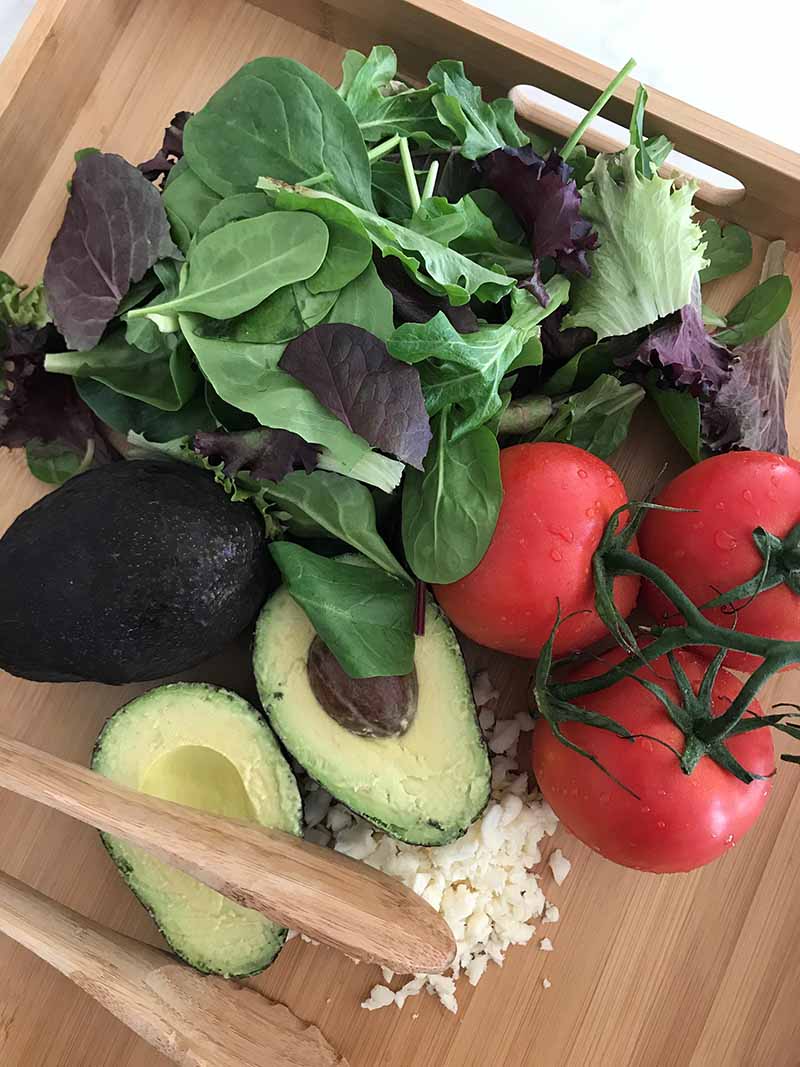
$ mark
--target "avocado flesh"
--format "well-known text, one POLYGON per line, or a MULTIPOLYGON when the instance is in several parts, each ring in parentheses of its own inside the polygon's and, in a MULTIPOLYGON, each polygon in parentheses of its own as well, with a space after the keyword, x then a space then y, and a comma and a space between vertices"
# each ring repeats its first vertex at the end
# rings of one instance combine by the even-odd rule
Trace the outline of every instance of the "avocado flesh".
MULTIPOLYGON (((181 683, 159 687, 125 705, 108 721, 96 744, 91 768, 114 781, 147 794, 217 814, 256 823, 296 834, 301 833, 301 803, 296 781, 265 720, 247 702, 232 693, 203 684, 181 683)), ((182 871, 173 868, 123 840, 104 833, 102 840, 132 891, 152 915, 172 950, 189 964, 204 972, 235 978, 257 973, 272 962, 285 941, 286 930, 254 911, 234 903, 182 871)))
POLYGON ((266 604, 257 624, 254 652, 254 666, 260 696, 275 731, 296 760, 334 797, 396 838, 415 844, 441 845, 460 837, 483 810, 489 798, 491 773, 488 757, 477 721, 470 683, 456 637, 437 605, 431 601, 427 604, 425 634, 416 640, 415 663, 419 688, 416 716, 406 733, 394 738, 369 738, 352 733, 331 718, 314 696, 307 676, 307 655, 315 634, 309 619, 283 587, 266 604))

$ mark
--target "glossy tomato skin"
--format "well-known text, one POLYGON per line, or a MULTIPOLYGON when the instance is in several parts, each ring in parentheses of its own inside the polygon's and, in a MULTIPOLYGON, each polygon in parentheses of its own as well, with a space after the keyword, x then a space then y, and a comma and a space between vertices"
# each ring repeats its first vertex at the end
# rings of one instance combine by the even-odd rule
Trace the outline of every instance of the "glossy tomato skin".
MULTIPOLYGON (((544 797, 567 828, 589 847, 616 863, 639 870, 660 873, 688 871, 707 864, 738 843, 763 810, 771 789, 771 778, 744 785, 705 756, 690 776, 683 773, 675 755, 657 741, 641 737, 631 742, 594 727, 572 722, 561 727, 568 738, 597 756, 604 766, 639 797, 638 801, 587 760, 557 741, 545 719, 538 719, 533 736, 532 767, 544 797)), ((648 734, 682 751, 685 738, 668 717, 660 701, 630 677, 598 693, 583 697, 576 703, 613 718, 634 733, 648 734)), ((732 738, 727 744, 732 753, 750 773, 771 775, 775 768, 774 745, 769 727, 732 738)), ((729 671, 721 670, 714 689, 714 716, 723 713, 741 685, 729 671)), ((573 670, 567 678, 575 680, 596 676, 624 657, 620 650, 603 659, 573 670)), ((693 653, 679 652, 678 657, 695 689, 708 665, 693 653)), ((663 687, 676 702, 678 691, 665 658, 653 663, 663 687)), ((750 709, 761 715, 760 706, 755 702, 750 709)))
MULTIPOLYGON (((477 568, 458 582, 434 587, 438 601, 451 620, 464 634, 484 646, 530 659, 538 656, 554 625, 558 602, 564 620, 556 636, 555 654, 584 649, 608 633, 594 608, 594 586, 591 568, 592 558, 612 512, 628 499, 617 473, 602 460, 579 448, 563 443, 530 443, 502 449, 500 459, 504 496, 497 527, 487 552, 477 568)), ((615 602, 625 617, 632 611, 638 594, 639 578, 625 576, 615 581, 615 602)))
MULTIPOLYGON (((655 500, 667 506, 698 509, 696 515, 651 511, 645 518, 639 536, 641 554, 671 576, 697 606, 757 575, 764 561, 753 541, 752 531, 759 526, 782 538, 800 521, 800 463, 786 457, 757 452, 734 452, 707 459, 676 477, 655 500)), ((737 629, 764 636, 800 641, 800 598, 783 584, 761 593, 738 612, 737 629)), ((679 621, 670 602, 649 582, 643 583, 642 602, 656 620, 679 621)), ((742 652, 729 652, 725 664, 733 669, 753 671, 760 659, 742 652)), ((711 621, 730 629, 735 615, 719 608, 704 612, 711 621)))

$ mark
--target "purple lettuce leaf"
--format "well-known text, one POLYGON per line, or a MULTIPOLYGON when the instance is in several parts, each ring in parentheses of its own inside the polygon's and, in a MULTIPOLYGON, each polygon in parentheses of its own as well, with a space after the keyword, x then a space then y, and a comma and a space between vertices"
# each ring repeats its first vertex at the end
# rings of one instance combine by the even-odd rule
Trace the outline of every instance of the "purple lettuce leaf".
POLYGON ((83 457, 93 440, 95 461, 106 461, 117 457, 98 430, 98 424, 92 412, 79 396, 71 377, 46 372, 44 366, 45 353, 63 349, 63 342, 54 328, 48 325, 42 328, 31 326, 13 326, 8 328, 0 342, 0 447, 20 448, 35 440, 45 443, 59 442, 83 457))
POLYGON ((286 430, 261 427, 257 429, 229 433, 224 431, 198 432, 194 436, 193 449, 197 454, 223 463, 223 472, 232 478, 246 469, 254 479, 278 482, 292 471, 302 467, 309 474, 318 464, 319 451, 317 447, 306 442, 298 435, 286 430))
POLYGON ((456 330, 463 334, 477 332, 479 324, 475 314, 468 304, 457 307, 452 306, 446 297, 430 293, 415 283, 398 259, 392 256, 385 258, 376 252, 374 260, 377 271, 382 282, 392 295, 395 325, 399 326, 407 322, 426 323, 441 310, 456 330))
MULTIPOLYGON (((712 452, 724 452, 735 448, 764 451, 785 455, 789 455, 789 444, 785 421, 785 405, 791 369, 792 341, 788 319, 784 316, 762 336, 745 343, 733 350, 734 361, 731 373, 713 400, 701 406, 703 441, 712 452)), ((767 250, 761 280, 783 273, 785 246, 783 242, 773 242, 767 250)))
POLYGON ((76 167, 64 220, 52 244, 44 272, 44 285, 51 315, 70 348, 85 352, 96 345, 132 284, 139 281, 158 259, 182 256, 171 239, 168 221, 159 192, 139 170, 116 154, 90 153, 80 159, 76 167))
POLYGON ((688 390, 694 396, 709 399, 715 397, 730 378, 733 360, 729 350, 717 342, 706 332, 701 313, 695 304, 690 304, 657 323, 643 342, 629 354, 617 358, 616 363, 632 372, 656 369, 665 385, 688 390))
POLYGON ((165 128, 162 146, 153 157, 139 164, 138 168, 149 182, 162 183, 176 162, 183 157, 183 133, 186 123, 193 113, 188 111, 179 111, 172 119, 169 126, 165 128))
POLYGON ((571 327, 561 330, 561 324, 569 309, 568 304, 563 304, 542 321, 540 337, 545 361, 565 363, 583 349, 595 343, 596 335, 594 331, 585 327, 571 327))
POLYGON ((525 230, 534 258, 534 273, 524 284, 545 306, 546 294, 541 277, 541 263, 546 256, 554 259, 558 270, 566 274, 580 273, 587 277, 591 272, 586 254, 597 246, 597 235, 580 213, 581 195, 572 176, 572 169, 554 149, 546 159, 536 153, 530 144, 520 148, 506 147, 495 150, 479 160, 478 165, 486 183, 500 195, 512 209, 525 230))
POLYGON ((322 404, 352 430, 374 447, 395 456, 403 462, 420 469, 432 437, 418 372, 414 367, 392 358, 382 340, 362 328, 345 324, 322 324, 307 331, 288 344, 279 363, 280 368, 306 386, 322 404))

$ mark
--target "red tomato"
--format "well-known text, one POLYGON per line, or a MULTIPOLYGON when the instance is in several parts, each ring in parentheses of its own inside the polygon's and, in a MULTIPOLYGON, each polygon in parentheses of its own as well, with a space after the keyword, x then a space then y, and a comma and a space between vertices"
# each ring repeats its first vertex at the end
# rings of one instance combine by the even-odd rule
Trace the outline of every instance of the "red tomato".
MULTIPOLYGON (((501 451, 500 462, 504 496, 495 533, 482 561, 470 574, 453 584, 434 586, 439 603, 456 626, 470 638, 487 647, 524 657, 536 658, 550 636, 559 602, 563 621, 555 641, 556 655, 584 649, 608 634, 594 607, 594 586, 591 569, 592 557, 612 512, 628 499, 618 475, 604 461, 581 449, 563 443, 534 443, 512 446, 501 451)), ((627 576, 615 581, 615 603, 626 617, 635 605, 640 579, 627 576)))
MULTIPOLYGON (((574 722, 562 726, 565 736, 588 751, 640 798, 634 798, 584 757, 558 742, 544 718, 538 720, 534 731, 532 767, 544 797, 567 828, 589 847, 620 865, 658 873, 688 871, 713 861, 738 842, 760 815, 771 789, 771 780, 756 780, 747 786, 705 756, 690 776, 683 773, 675 755, 658 742, 643 737, 632 742, 597 728, 574 722)), ((629 677, 575 703, 615 719, 633 733, 649 734, 682 752, 685 738, 666 713, 661 701, 629 677)), ((769 776, 775 769, 774 747, 769 727, 733 737, 728 743, 729 750, 748 771, 769 776)), ((741 687, 735 677, 723 668, 714 687, 714 716, 724 712, 741 687)), ((601 663, 593 662, 572 670, 567 677, 572 681, 596 676, 624 657, 617 649, 601 663)), ((696 691, 707 665, 702 659, 686 651, 676 653, 696 691)), ((677 702, 680 696, 665 657, 653 662, 664 690, 677 702)), ((636 672, 643 677, 654 677, 645 667, 636 672)), ((750 708, 761 715, 757 701, 750 708)))
MULTIPOLYGON (((657 498, 656 503, 698 510, 696 514, 650 511, 644 520, 639 536, 641 554, 672 577, 697 606, 757 575, 764 561, 752 538, 753 529, 759 526, 782 538, 800 521, 800 463, 778 455, 756 452, 734 452, 707 459, 676 477, 657 498)), ((795 641, 800 640, 800 598, 783 584, 764 591, 740 609, 737 615, 718 607, 704 613, 717 624, 730 628, 736 618, 737 629, 759 635, 795 641)), ((656 620, 680 621, 669 601, 649 582, 644 583, 643 602, 656 620)), ((761 660, 742 652, 729 652, 725 664, 734 669, 753 671, 761 660)))

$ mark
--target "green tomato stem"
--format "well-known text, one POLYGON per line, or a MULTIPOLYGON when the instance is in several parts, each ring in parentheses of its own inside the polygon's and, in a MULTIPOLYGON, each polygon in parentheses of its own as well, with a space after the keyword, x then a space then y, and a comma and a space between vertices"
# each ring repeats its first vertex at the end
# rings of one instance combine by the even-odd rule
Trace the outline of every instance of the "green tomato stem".
POLYGON ((636 61, 632 57, 617 74, 611 82, 598 98, 594 105, 590 108, 565 144, 560 154, 563 160, 567 161, 589 126, 628 75, 636 65, 636 61))
POLYGON ((407 138, 401 138, 399 144, 401 160, 413 213, 420 207, 421 200, 419 189, 407 138))

